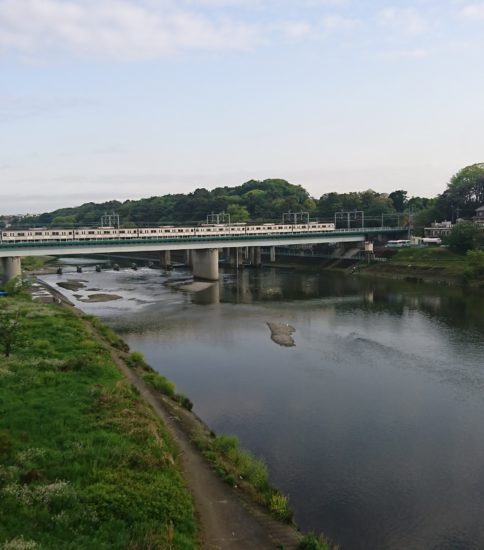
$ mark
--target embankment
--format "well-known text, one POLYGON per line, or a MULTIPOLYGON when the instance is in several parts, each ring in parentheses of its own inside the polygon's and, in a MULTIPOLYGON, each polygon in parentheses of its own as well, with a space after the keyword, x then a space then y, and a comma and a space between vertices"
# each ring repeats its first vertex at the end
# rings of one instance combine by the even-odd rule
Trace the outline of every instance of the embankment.
MULTIPOLYGON (((11 356, 1 364, 0 402, 4 404, 0 421, 0 492, 2 500, 2 521, 0 527, 0 546, 22 544, 29 548, 55 548, 75 544, 88 548, 254 548, 297 548, 303 539, 291 523, 292 514, 286 498, 269 485, 265 465, 239 448, 237 440, 227 436, 215 437, 192 412, 190 399, 176 394, 173 384, 152 370, 138 353, 129 354, 126 345, 115 333, 94 318, 85 316, 70 306, 48 305, 17 298, 4 301, 7 315, 20 311, 23 322, 11 356)), ((320 540, 315 548, 330 548, 320 540)))

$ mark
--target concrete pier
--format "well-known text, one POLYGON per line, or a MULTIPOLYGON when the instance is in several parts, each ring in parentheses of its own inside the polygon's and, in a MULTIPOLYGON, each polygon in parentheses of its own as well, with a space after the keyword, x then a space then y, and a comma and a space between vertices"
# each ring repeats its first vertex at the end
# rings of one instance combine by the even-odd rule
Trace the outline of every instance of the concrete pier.
POLYGON ((256 267, 261 267, 262 263, 261 251, 261 247, 253 247, 254 257, 253 265, 256 267))
POLYGON ((3 278, 4 282, 6 282, 18 276, 21 276, 21 262, 20 257, 5 257, 1 258, 3 274, 3 278))
POLYGON ((270 262, 274 262, 276 261, 276 257, 275 246, 271 246, 270 249, 270 262))
POLYGON ((193 274, 194 278, 212 281, 215 281, 219 279, 219 265, 218 267, 219 255, 218 248, 213 248, 209 249, 196 249, 192 250, 193 274))
POLYGON ((185 265, 190 266, 192 265, 192 257, 191 250, 185 250, 184 255, 184 257, 185 265))
POLYGON ((165 250, 160 252, 160 259, 161 267, 163 268, 167 268, 171 266, 171 251, 169 250, 165 250))

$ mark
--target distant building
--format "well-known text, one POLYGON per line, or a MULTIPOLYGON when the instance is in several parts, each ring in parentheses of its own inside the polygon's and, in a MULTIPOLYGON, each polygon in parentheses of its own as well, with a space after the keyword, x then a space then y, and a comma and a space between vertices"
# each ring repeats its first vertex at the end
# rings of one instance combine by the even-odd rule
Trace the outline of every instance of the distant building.
POLYGON ((452 221, 444 221, 442 222, 436 222, 432 223, 430 227, 424 227, 424 237, 429 238, 441 238, 449 235, 453 227, 452 221))
POLYGON ((476 216, 473 217, 474 224, 475 224, 479 227, 484 229, 484 205, 476 209, 476 216))

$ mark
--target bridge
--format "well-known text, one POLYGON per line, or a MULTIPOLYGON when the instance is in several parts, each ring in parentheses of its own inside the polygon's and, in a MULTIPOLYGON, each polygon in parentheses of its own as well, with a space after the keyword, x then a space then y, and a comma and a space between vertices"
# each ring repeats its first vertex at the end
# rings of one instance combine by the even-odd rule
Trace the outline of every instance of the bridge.
POLYGON ((260 265, 260 247, 271 247, 271 261, 275 261, 275 246, 339 243, 361 243, 372 239, 404 232, 406 228, 377 227, 379 228, 339 229, 331 232, 259 235, 201 236, 174 238, 139 238, 80 241, 76 240, 0 243, 0 255, 5 281, 21 275, 20 257, 29 256, 53 256, 139 252, 160 252, 162 265, 169 265, 170 251, 190 251, 190 264, 192 265, 194 277, 209 280, 219 279, 218 263, 219 249, 226 249, 228 257, 232 251, 238 256, 237 249, 250 247, 255 265, 260 265))

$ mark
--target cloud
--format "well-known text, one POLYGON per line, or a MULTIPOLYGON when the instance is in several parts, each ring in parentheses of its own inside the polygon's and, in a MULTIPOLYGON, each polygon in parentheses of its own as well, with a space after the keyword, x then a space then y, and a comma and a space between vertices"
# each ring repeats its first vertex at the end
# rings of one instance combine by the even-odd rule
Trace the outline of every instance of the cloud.
POLYGON ((359 20, 339 15, 326 15, 322 20, 322 24, 323 28, 327 31, 338 31, 351 30, 359 25, 359 20))
POLYGON ((59 56, 59 52, 75 54, 80 57, 102 57, 123 61, 156 58, 184 51, 202 50, 207 51, 232 49, 237 50, 251 49, 259 40, 258 31, 254 25, 231 19, 225 16, 210 17, 181 3, 181 8, 168 1, 154 2, 141 2, 133 0, 104 0, 100 2, 92 0, 0 0, 0 54, 11 53, 34 58, 49 56, 59 56))
POLYGON ((278 24, 277 27, 287 37, 291 39, 299 39, 309 34, 311 30, 311 25, 306 22, 302 21, 285 21, 278 24))
POLYGON ((484 20, 484 2, 480 2, 482 3, 477 3, 469 4, 463 7, 460 14, 467 18, 471 19, 480 20, 484 20))
POLYGON ((378 18, 381 26, 389 28, 403 33, 416 35, 424 33, 428 27, 427 23, 423 16, 414 8, 410 7, 409 8, 389 7, 381 11, 378 18))

